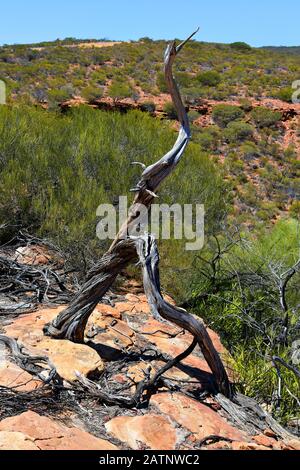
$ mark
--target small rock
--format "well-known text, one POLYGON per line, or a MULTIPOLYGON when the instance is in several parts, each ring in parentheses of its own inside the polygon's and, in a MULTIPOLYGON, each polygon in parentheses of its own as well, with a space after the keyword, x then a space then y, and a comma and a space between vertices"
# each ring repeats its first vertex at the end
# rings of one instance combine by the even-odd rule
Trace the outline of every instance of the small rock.
POLYGON ((253 439, 257 444, 262 445, 266 447, 270 447, 271 448, 276 447, 277 444, 278 446, 278 442, 274 439, 267 436, 263 434, 259 434, 261 435, 254 436, 253 439))
POLYGON ((11 417, 5 419, 0 422, 0 431, 15 431, 20 432, 27 435, 31 438, 35 440, 41 440, 53 438, 62 438, 64 434, 62 426, 56 423, 48 417, 42 416, 32 411, 28 411, 21 414, 11 417))
POLYGON ((139 302, 139 296, 134 294, 128 293, 130 294, 126 294, 125 298, 128 302, 133 303, 139 302))
POLYGON ((37 441, 38 446, 42 450, 118 450, 118 447, 108 441, 103 439, 97 438, 86 432, 82 430, 75 428, 67 428, 64 435, 61 439, 53 439, 37 441))
POLYGON ((253 443, 245 442, 236 441, 232 442, 232 450, 243 451, 256 450, 265 450, 263 451, 271 450, 270 448, 260 445, 253 443))
POLYGON ((100 356, 107 360, 113 360, 118 358, 123 353, 124 349, 128 349, 134 345, 135 334, 132 329, 128 327, 126 323, 120 320, 116 320, 109 317, 107 317, 101 321, 100 320, 96 323, 99 325, 101 324, 102 331, 97 334, 93 336, 92 341, 97 347, 97 351, 99 352, 100 356))
POLYGON ((104 304, 98 304, 93 313, 91 317, 91 321, 97 322, 95 321, 98 317, 105 316, 103 317, 108 316, 119 319, 121 318, 121 314, 119 310, 117 308, 104 304))
POLYGON ((268 428, 264 430, 263 433, 264 435, 272 438, 276 438, 277 436, 275 432, 268 428))
MULTIPOLYGON (((129 367, 126 375, 132 380, 136 382, 138 382, 145 379, 145 375, 144 372, 152 365, 149 363, 144 362, 140 362, 129 366, 129 367)), ((151 377, 153 376, 155 372, 154 368, 152 368, 151 371, 151 377)))
POLYGON ((137 313, 141 313, 148 314, 150 313, 150 307, 147 301, 140 301, 134 305, 134 307, 132 311, 137 313))
POLYGON ((119 312, 120 316, 123 312, 124 313, 132 312, 136 305, 130 302, 116 302, 115 307, 115 309, 119 312))
POLYGON ((206 448, 209 450, 228 450, 232 449, 231 443, 227 441, 218 441, 220 442, 216 442, 209 445, 208 443, 206 446, 206 448))
POLYGON ((280 449, 284 451, 287 451, 296 450, 286 444, 282 442, 281 443, 280 449))
POLYGON ((139 304, 141 302, 148 303, 147 297, 144 293, 140 293, 138 296, 138 300, 139 304))
POLYGON ((130 448, 137 450, 146 447, 152 450, 173 450, 176 448, 177 436, 176 431, 167 418, 160 415, 148 414, 150 415, 138 416, 134 417, 122 416, 114 418, 105 424, 106 430, 121 441, 127 443, 130 448))
POLYGON ((295 450, 300 450, 300 440, 296 439, 292 439, 286 442, 287 446, 295 450))

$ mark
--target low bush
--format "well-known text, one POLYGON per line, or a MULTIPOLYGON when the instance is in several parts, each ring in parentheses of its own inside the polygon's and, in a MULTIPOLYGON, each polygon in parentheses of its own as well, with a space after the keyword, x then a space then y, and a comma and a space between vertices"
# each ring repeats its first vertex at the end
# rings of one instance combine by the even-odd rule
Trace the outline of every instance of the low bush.
POLYGON ((281 119, 282 118, 282 114, 280 112, 271 110, 271 109, 263 107, 255 107, 251 112, 251 116, 256 125, 261 128, 268 127, 272 127, 276 125, 281 119))
POLYGON ((133 89, 127 82, 119 80, 115 80, 117 81, 113 81, 108 90, 108 95, 116 102, 119 100, 127 98, 133 98, 134 96, 134 91, 133 89))
POLYGON ((86 100, 91 101, 98 99, 100 99, 103 95, 103 89, 98 87, 89 86, 84 88, 81 91, 81 96, 86 99, 86 100))
MULTIPOLYGON (((131 201, 130 190, 140 177, 140 169, 129 164, 134 161, 141 161, 148 165, 163 155, 172 147, 177 136, 167 123, 159 121, 140 111, 131 111, 125 114, 107 112, 93 109, 87 106, 75 108, 65 114, 26 107, 12 108, 0 105, 0 225, 8 225, 7 229, 1 231, 2 242, 8 240, 22 228, 40 236, 49 238, 71 254, 71 260, 83 270, 84 254, 99 256, 111 241, 99 241, 96 236, 96 208, 103 203, 115 203, 119 195, 128 195, 131 201)), ((160 189, 160 200, 168 204, 197 202, 205 205, 206 214, 205 219, 207 231, 219 226, 225 210, 226 192, 220 172, 207 155, 191 142, 184 157, 188 163, 180 165, 180 173, 176 170, 160 189)), ((195 252, 185 252, 185 239, 174 243, 165 239, 160 245, 162 260, 162 273, 166 289, 182 298, 186 293, 180 270, 192 264, 195 252), (164 258, 168 259, 168 270, 164 271, 164 258)))
POLYGON ((163 107, 163 110, 167 115, 169 119, 177 119, 177 112, 175 108, 173 103, 170 101, 171 102, 166 102, 163 107))
POLYGON ((197 75, 197 79, 200 83, 201 85, 206 86, 212 87, 217 86, 220 82, 221 84, 221 77, 219 73, 215 71, 207 71, 205 72, 201 72, 201 73, 197 75))
POLYGON ((253 126, 245 122, 241 121, 233 121, 235 122, 230 122, 224 131, 224 136, 225 138, 228 142, 235 143, 250 139, 253 136, 254 130, 253 126))
POLYGON ((274 97, 286 102, 291 103, 292 101, 292 97, 295 90, 294 90, 290 87, 285 87, 283 88, 282 88, 273 94, 274 97))
POLYGON ((156 106, 154 102, 150 101, 144 101, 140 106, 141 110, 145 112, 147 112, 151 114, 155 112, 156 108, 156 106))
POLYGON ((213 108, 212 115, 214 122, 217 124, 221 127, 226 127, 229 123, 233 121, 242 119, 245 115, 244 111, 238 106, 233 105, 222 104, 218 105, 217 105, 213 108))
POLYGON ((244 42, 235 42, 230 44, 230 47, 235 50, 241 52, 248 52, 252 50, 252 47, 248 44, 244 42))

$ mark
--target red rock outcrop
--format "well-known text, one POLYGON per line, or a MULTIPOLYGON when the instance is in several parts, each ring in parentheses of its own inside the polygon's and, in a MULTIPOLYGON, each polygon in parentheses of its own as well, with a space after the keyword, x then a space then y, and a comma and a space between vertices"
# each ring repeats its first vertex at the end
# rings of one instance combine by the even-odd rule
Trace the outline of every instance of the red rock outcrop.
MULTIPOLYGON (((87 449, 91 450, 142 449, 164 450, 204 448, 210 450, 230 449, 235 450, 300 450, 300 444, 297 438, 282 442, 272 430, 266 428, 263 433, 253 436, 240 429, 221 412, 219 405, 212 396, 201 402, 186 395, 184 390, 195 395, 210 386, 211 372, 200 352, 197 348, 193 354, 184 360, 181 365, 174 367, 166 373, 166 378, 182 385, 181 392, 172 393, 162 387, 151 399, 149 408, 129 413, 120 408, 116 416, 103 418, 100 438, 87 431, 85 425, 74 412, 65 415, 63 425, 60 415, 43 416, 30 410, 4 419, 0 423, 0 449, 65 450, 87 449), (217 442, 205 438, 213 435, 218 437, 217 442)), ((54 318, 65 307, 47 308, 14 318, 9 325, 3 326, 5 333, 17 339, 30 352, 46 354, 55 365, 60 375, 68 382, 76 381, 76 370, 87 376, 92 372, 101 373, 105 367, 120 362, 120 367, 108 381, 129 386, 129 394, 135 391, 136 383, 143 379, 146 373, 153 375, 164 363, 160 357, 137 359, 122 364, 122 357, 124 353, 145 348, 174 356, 185 350, 192 340, 191 335, 182 331, 170 324, 153 319, 139 283, 134 283, 129 294, 119 296, 113 305, 99 304, 88 322, 86 333, 86 344, 75 344, 68 341, 45 338, 43 334, 43 325, 54 318)), ((29 392, 40 389, 43 383, 17 367, 7 355, 0 364, 0 387, 11 387, 17 392, 29 392)), ((216 333, 207 329, 218 352, 225 360, 229 355, 216 333)))

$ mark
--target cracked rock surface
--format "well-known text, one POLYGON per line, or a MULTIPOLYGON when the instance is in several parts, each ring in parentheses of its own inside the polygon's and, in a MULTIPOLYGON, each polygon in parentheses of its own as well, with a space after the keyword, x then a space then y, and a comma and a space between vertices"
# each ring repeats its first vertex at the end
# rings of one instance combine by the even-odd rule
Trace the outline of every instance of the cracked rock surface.
MULTIPOLYGON (((192 342, 192 336, 167 323, 162 323, 152 318, 145 296, 141 291, 141 287, 137 282, 130 285, 130 293, 113 295, 110 304, 99 304, 90 318, 86 330, 85 344, 76 344, 66 340, 54 340, 43 336, 43 326, 57 316, 64 306, 43 309, 17 316, 2 326, 4 333, 16 339, 31 353, 48 356, 65 382, 64 403, 73 402, 73 407, 58 406, 53 408, 53 403, 62 403, 62 395, 40 402, 34 402, 34 394, 43 392, 45 386, 42 381, 26 372, 14 363, 8 352, 0 364, 0 395, 9 388, 14 391, 16 400, 20 397, 27 397, 20 405, 7 412, 3 409, 0 415, 0 450, 12 449, 19 450, 102 450, 135 449, 170 450, 176 449, 239 450, 287 450, 300 449, 300 442, 297 438, 283 442, 268 428, 254 436, 239 428, 221 408, 211 395, 203 394, 211 386, 212 374, 199 349, 165 374, 166 379, 177 387, 175 391, 171 391, 162 385, 151 398, 148 408, 125 409, 119 406, 105 406, 92 397, 76 396, 66 387, 76 381, 77 371, 103 385, 116 387, 133 395, 138 381, 143 379, 146 373, 151 375, 163 365, 165 355, 174 356, 184 351, 192 342), (218 440, 206 439, 210 436, 218 436, 218 440), (29 401, 28 394, 33 394, 29 401)), ((234 382, 234 374, 230 367, 230 357, 216 333, 208 330, 215 347, 226 365, 229 376, 234 382)))

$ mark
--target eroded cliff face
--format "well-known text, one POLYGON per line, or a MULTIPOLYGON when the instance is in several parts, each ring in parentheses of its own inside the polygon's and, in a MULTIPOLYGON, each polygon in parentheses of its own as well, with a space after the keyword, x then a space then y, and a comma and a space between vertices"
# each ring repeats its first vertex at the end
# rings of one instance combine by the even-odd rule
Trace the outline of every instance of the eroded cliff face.
MULTIPOLYGON (((264 98, 258 100, 247 98, 253 109, 257 107, 265 107, 282 114, 282 118, 278 125, 281 130, 281 136, 277 143, 284 149, 294 145, 300 160, 300 103, 287 103, 278 99, 264 98)), ((112 111, 116 110, 123 113, 134 109, 145 111, 144 102, 151 102, 155 104, 155 109, 152 113, 153 117, 167 118, 164 108, 165 104, 171 100, 169 94, 161 94, 156 96, 140 92, 139 100, 135 102, 131 99, 127 99, 116 101, 109 97, 106 97, 96 100, 90 102, 79 96, 69 100, 62 102, 60 106, 63 111, 75 107, 85 104, 97 109, 101 109, 107 111, 112 111)), ((199 117, 195 119, 194 124, 196 126, 204 128, 214 124, 212 113, 213 107, 220 104, 241 106, 241 100, 221 101, 200 99, 197 104, 186 105, 188 110, 198 113, 199 117)), ((179 123, 174 122, 176 129, 179 123)))
MULTIPOLYGON (((214 148, 198 146, 200 149, 209 153, 212 159, 224 167, 224 178, 228 182, 233 194, 234 218, 243 218, 243 224, 253 227, 253 217, 260 221, 260 216, 270 224, 275 224, 278 219, 288 217, 292 206, 299 197, 299 191, 297 181, 299 177, 300 145, 300 104, 287 103, 277 99, 262 98, 258 100, 247 98, 249 110, 245 112, 244 123, 250 123, 254 131, 253 135, 247 142, 237 140, 234 144, 226 141, 224 129, 219 129, 221 137, 216 141, 214 148), (250 111, 260 107, 266 108, 281 113, 281 119, 270 129, 261 129, 254 125, 250 111), (284 175, 286 179, 282 183, 280 175, 284 175), (249 220, 244 220, 246 214, 250 215, 249 220), (243 144, 248 145, 247 149, 243 150, 243 144)), ((137 102, 127 99, 116 102, 107 97, 89 103, 79 97, 60 104, 63 111, 84 104, 100 109, 125 113, 132 109, 144 110, 143 102, 151 102, 155 104, 155 109, 152 113, 153 117, 160 119, 170 119, 164 111, 164 106, 170 99, 169 95, 161 94, 157 96, 147 95, 141 91, 140 97, 137 102)), ((192 136, 197 143, 197 132, 209 131, 215 123, 213 117, 213 109, 218 104, 242 106, 241 97, 231 101, 200 100, 196 103, 188 106, 189 111, 193 113, 193 127, 192 136)), ((180 124, 174 119, 172 126, 177 132, 180 124)))

